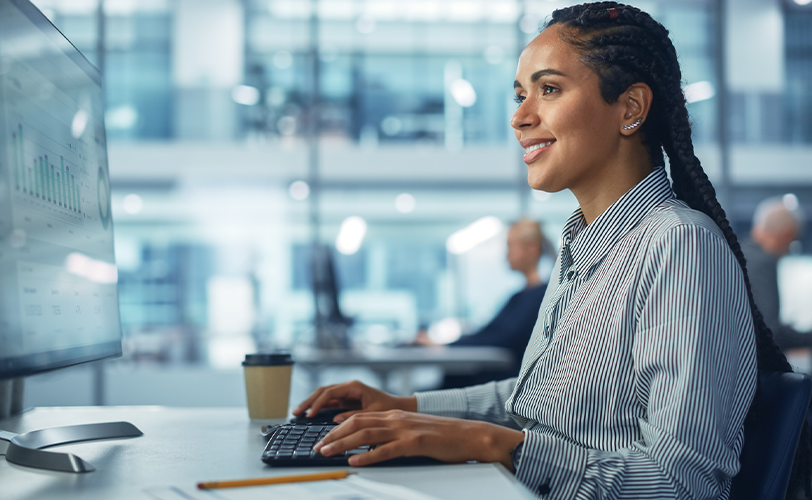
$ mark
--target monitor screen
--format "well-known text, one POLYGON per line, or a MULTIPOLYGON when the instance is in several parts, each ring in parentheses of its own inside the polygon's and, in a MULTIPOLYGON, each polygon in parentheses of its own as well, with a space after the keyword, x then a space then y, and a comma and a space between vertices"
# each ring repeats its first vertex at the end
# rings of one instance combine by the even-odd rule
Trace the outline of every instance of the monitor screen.
POLYGON ((34 6, 24 0, 0 0, 0 379, 26 375, 121 354, 121 339, 105 133, 103 119, 103 98, 100 74, 34 6))

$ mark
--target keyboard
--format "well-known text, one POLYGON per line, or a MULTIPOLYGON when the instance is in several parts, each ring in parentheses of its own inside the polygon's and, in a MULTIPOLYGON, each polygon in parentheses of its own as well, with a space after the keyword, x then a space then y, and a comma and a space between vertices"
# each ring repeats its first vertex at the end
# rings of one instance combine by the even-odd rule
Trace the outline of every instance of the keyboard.
MULTIPOLYGON (((313 446, 338 424, 331 422, 292 423, 281 425, 274 429, 262 455, 262 461, 273 467, 343 466, 348 465, 348 460, 351 456, 370 451, 373 447, 366 446, 335 455, 326 457, 312 450, 313 446)), ((442 463, 437 460, 425 457, 401 457, 379 463, 382 465, 425 465, 442 463)))

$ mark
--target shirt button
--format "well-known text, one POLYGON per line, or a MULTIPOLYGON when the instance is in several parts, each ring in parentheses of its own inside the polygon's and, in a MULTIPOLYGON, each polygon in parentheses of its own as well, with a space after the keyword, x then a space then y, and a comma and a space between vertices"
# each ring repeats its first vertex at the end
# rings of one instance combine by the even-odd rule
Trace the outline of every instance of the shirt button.
POLYGON ((567 274, 567 279, 570 280, 572 279, 575 273, 574 271, 569 271, 567 274))
POLYGON ((540 486, 539 486, 537 490, 540 495, 546 495, 550 493, 551 489, 549 485, 550 484, 544 484, 540 486))

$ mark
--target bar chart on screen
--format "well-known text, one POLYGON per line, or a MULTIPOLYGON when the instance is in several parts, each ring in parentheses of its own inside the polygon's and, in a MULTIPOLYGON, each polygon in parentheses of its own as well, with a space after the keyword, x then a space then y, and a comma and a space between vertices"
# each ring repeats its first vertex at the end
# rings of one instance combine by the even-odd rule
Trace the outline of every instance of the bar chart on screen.
POLYGON ((29 202, 31 208, 38 209, 64 221, 82 225, 85 218, 83 207, 81 188, 86 182, 79 179, 88 177, 77 163, 83 159, 77 147, 69 142, 55 140, 30 125, 25 126, 18 122, 16 129, 11 132, 11 137, 13 160, 11 165, 14 181, 14 195, 29 202), (70 161, 64 157, 70 153, 70 161))

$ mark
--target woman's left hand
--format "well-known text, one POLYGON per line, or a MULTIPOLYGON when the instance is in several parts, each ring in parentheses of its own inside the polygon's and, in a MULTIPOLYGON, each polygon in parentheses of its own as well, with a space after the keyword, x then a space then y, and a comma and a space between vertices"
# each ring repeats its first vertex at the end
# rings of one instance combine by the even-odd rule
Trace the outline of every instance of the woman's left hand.
POLYGON ((401 456, 426 456, 449 462, 464 462, 472 460, 483 462, 502 462, 509 470, 513 470, 510 453, 524 438, 523 432, 488 423, 435 416, 396 410, 355 414, 328 434, 314 448, 326 457, 367 445, 376 445, 372 451, 351 456, 349 460, 351 466, 364 466, 401 456))

